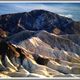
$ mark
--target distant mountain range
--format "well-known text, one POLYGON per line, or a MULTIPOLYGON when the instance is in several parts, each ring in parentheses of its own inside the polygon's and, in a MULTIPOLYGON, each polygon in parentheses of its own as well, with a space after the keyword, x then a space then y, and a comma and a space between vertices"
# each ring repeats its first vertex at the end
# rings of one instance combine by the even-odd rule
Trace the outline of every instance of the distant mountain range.
POLYGON ((69 18, 61 16, 51 12, 43 10, 34 10, 30 12, 27 12, 20 13, 1 15, 0 18, 0 77, 4 77, 4 76, 9 78, 12 77, 41 77, 46 78, 44 77, 49 77, 53 78, 54 76, 57 77, 76 77, 80 77, 80 22, 77 22, 69 18))

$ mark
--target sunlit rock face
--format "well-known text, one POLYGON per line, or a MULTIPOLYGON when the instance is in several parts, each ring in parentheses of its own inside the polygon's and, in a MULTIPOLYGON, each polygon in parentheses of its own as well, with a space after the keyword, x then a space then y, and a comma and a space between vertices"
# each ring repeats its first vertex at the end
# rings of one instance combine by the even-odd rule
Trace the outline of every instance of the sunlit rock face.
POLYGON ((76 77, 80 77, 80 37, 80 22, 73 21, 72 19, 60 16, 54 13, 48 11, 42 10, 32 10, 34 11, 21 13, 2 15, 0 17, 0 57, 0 77, 6 78, 19 77, 30 77, 41 78, 45 78, 50 77, 48 78, 59 77, 71 77, 75 78, 76 77))
POLYGON ((37 37, 33 37, 30 39, 26 40, 19 43, 19 45, 32 52, 34 53, 32 54, 39 54, 44 56, 45 57, 54 57, 55 59, 55 55, 53 53, 53 49, 47 44, 42 41, 38 38, 37 37))

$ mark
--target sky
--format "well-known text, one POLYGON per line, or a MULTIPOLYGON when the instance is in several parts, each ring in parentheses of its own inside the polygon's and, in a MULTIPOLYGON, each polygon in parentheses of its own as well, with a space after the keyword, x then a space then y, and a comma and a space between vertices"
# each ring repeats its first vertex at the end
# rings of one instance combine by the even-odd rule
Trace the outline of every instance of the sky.
POLYGON ((0 15, 5 14, 13 13, 24 12, 28 12, 32 10, 39 9, 47 10, 53 12, 53 13, 57 13, 57 14, 71 18, 76 21, 80 21, 80 3, 29 3, 25 2, 27 3, 0 3, 0 15))

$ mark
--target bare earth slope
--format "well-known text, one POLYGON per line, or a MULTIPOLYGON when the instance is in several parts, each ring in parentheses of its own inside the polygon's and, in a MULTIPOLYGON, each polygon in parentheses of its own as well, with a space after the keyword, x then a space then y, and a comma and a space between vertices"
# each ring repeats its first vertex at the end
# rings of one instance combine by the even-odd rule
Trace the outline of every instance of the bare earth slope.
POLYGON ((0 15, 0 77, 4 78, 21 77, 30 77, 45 78, 50 77, 48 78, 59 77, 71 77, 75 78, 76 77, 80 77, 80 22, 73 21, 72 19, 65 17, 63 17, 51 12, 43 10, 34 10, 30 12, 19 13, 11 14, 0 15))

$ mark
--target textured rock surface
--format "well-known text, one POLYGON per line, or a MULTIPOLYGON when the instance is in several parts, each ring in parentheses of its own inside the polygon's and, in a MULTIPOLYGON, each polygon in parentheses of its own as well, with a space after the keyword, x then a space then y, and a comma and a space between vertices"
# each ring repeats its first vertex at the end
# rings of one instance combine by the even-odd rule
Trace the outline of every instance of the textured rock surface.
POLYGON ((23 30, 30 30, 34 31, 45 30, 49 32, 55 33, 56 30, 56 34, 67 34, 80 33, 80 28, 79 30, 80 26, 80 23, 78 22, 76 22, 69 18, 63 17, 51 12, 43 10, 34 10, 30 12, 18 13, 13 14, 1 15, 0 18, 0 27, 4 29, 5 30, 6 30, 11 34, 19 32, 23 30))
POLYGON ((10 78, 13 77, 30 77, 45 78, 50 77, 48 78, 59 77, 80 77, 80 33, 80 22, 73 21, 72 19, 60 16, 54 13, 48 11, 42 10, 32 10, 34 11, 21 13, 2 15, 0 17, 0 77, 10 78))

